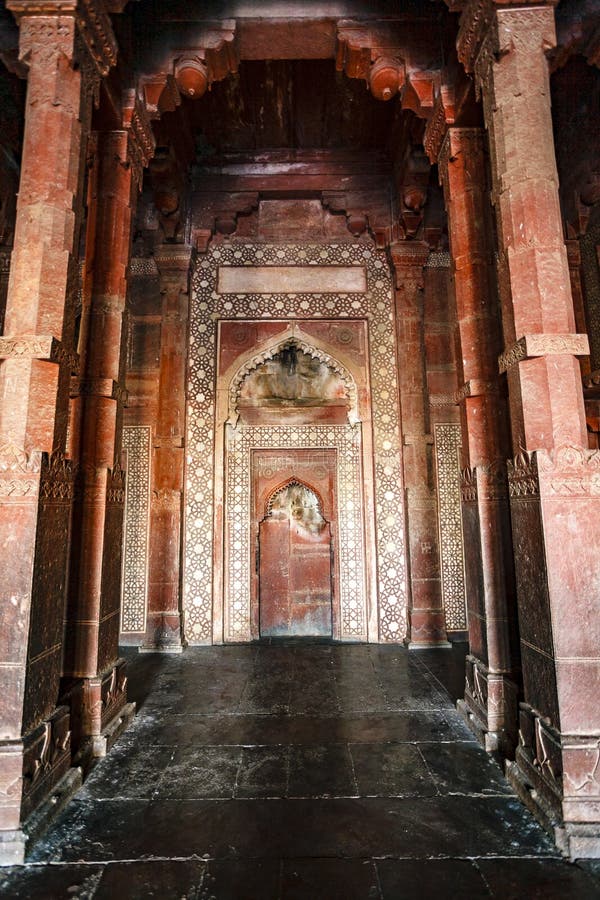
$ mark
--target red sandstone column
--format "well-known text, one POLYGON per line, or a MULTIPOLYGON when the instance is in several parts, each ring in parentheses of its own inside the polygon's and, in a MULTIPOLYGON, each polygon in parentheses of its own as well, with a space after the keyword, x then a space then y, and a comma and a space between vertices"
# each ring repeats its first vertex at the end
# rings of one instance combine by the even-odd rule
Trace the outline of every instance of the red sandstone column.
POLYGON ((80 499, 75 511, 76 532, 80 541, 73 554, 72 586, 67 618, 64 678, 77 681, 71 692, 74 739, 78 745, 88 742, 94 755, 103 755, 107 748, 106 733, 118 716, 126 702, 125 662, 118 659, 122 514, 123 502, 120 467, 120 438, 117 434, 118 405, 123 391, 120 383, 123 316, 135 201, 144 166, 150 158, 154 143, 149 123, 132 92, 124 98, 124 129, 99 134, 96 212, 88 221, 87 276, 92 280, 91 301, 82 330, 88 341, 82 349, 82 377, 79 383, 81 432, 80 437, 80 499))
POLYGON ((81 142, 89 125, 93 85, 116 60, 116 47, 108 18, 99 4, 90 3, 80 15, 75 2, 8 0, 7 5, 20 22, 20 60, 29 68, 23 153, 5 323, 5 337, 0 340, 0 553, 0 606, 2 610, 0 665, 0 859, 4 862, 22 859, 25 841, 19 827, 27 813, 42 800, 70 763, 68 710, 53 710, 58 698, 62 636, 60 623, 63 616, 72 467, 64 457, 70 376, 74 366, 72 296, 76 288, 78 223, 83 170, 81 142))
POLYGON ((448 646, 442 600, 436 496, 433 481, 433 464, 431 458, 433 440, 429 431, 423 324, 423 269, 429 254, 429 246, 419 242, 408 242, 390 247, 396 282, 395 298, 403 441, 403 458, 408 526, 411 596, 409 612, 410 648, 448 646))
POLYGON ((550 106, 549 75, 545 52, 555 46, 554 12, 549 5, 511 7, 489 3, 483 16, 480 3, 473 0, 463 13, 458 41, 459 57, 468 70, 473 70, 482 95, 492 158, 492 195, 497 217, 499 248, 499 277, 505 348, 500 358, 500 368, 507 373, 515 461, 508 463, 525 703, 520 708, 520 744, 509 774, 521 795, 554 830, 557 839, 574 857, 600 854, 600 781, 598 777, 598 747, 600 743, 600 585, 597 574, 600 555, 600 453, 588 451, 578 355, 587 353, 587 337, 575 333, 575 322, 560 212, 550 106))
POLYGON ((150 544, 147 631, 142 649, 167 652, 180 652, 182 648, 181 619, 181 581, 185 411, 185 370, 186 364, 189 276, 191 248, 179 245, 165 245, 155 251, 155 260, 159 268, 161 291, 163 296, 158 411, 153 443, 153 486, 150 517, 150 544))
POLYGON ((437 159, 446 202, 460 345, 458 368, 463 383, 456 396, 461 404, 467 466, 463 479, 463 524, 467 553, 466 576, 470 652, 467 662, 467 682, 465 700, 459 706, 487 749, 514 750, 517 735, 516 618, 506 463, 510 450, 505 404, 500 395, 497 358, 502 348, 502 340, 497 295, 493 282, 491 214, 486 182, 484 130, 478 128, 449 128, 437 159))

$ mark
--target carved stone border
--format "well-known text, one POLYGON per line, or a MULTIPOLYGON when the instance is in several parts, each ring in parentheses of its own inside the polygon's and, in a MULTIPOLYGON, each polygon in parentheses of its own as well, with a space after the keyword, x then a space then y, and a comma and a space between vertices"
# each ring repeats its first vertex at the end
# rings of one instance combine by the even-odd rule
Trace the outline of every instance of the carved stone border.
POLYGON ((243 426, 230 430, 227 455, 226 552, 227 603, 225 611, 225 633, 228 640, 250 640, 251 596, 249 578, 240 577, 240 573, 249 572, 251 553, 250 541, 251 471, 250 455, 253 449, 285 450, 300 449, 337 449, 337 485, 340 586, 340 639, 367 640, 367 630, 361 477, 361 428, 348 425, 308 426, 243 426))
POLYGON ((146 632, 148 577, 150 493, 151 477, 151 426, 123 426, 123 448, 127 453, 124 530, 122 594, 121 613, 121 632, 125 634, 146 632))
POLYGON ((446 622, 447 631, 464 631, 467 627, 461 503, 460 457, 461 437, 461 425, 452 423, 435 423, 434 428, 434 438, 438 493, 438 508, 440 539, 440 562, 443 600, 446 622))
POLYGON ((589 342, 586 334, 529 334, 522 337, 514 344, 503 352, 498 360, 500 373, 506 372, 509 368, 526 359, 550 355, 567 355, 584 356, 589 354, 589 342))
POLYGON ((186 448, 186 489, 184 587, 184 633, 190 643, 209 643, 213 640, 212 619, 213 560, 215 367, 216 324, 219 319, 319 319, 362 318, 368 320, 373 418, 376 552, 377 560, 376 585, 371 586, 371 602, 379 606, 379 641, 402 641, 406 634, 407 591, 404 502, 399 423, 392 279, 385 253, 366 241, 322 245, 252 244, 233 241, 211 247, 206 255, 198 258, 192 278, 186 448), (364 266, 367 274, 366 293, 288 294, 219 294, 217 288, 218 267, 228 265, 236 266, 295 265, 364 266))

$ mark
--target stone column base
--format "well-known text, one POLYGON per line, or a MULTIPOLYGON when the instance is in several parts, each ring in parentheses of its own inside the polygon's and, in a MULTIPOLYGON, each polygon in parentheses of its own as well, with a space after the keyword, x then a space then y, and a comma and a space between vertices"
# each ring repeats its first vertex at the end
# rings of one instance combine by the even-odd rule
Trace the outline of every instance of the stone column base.
POLYGON ((148 624, 144 641, 140 648, 140 652, 155 652, 178 653, 182 652, 183 646, 181 635, 181 621, 179 612, 148 612, 148 624))
POLYGON ((572 859, 589 857, 600 858, 600 785, 596 779, 600 756, 600 740, 597 736, 591 737, 562 735, 543 717, 526 703, 520 703, 519 743, 514 761, 507 764, 507 778, 520 798, 555 841, 560 850, 572 859))
POLYGON ((27 837, 21 829, 9 831, 0 831, 0 867, 20 865, 24 863, 27 837))
POLYGON ((459 711, 470 729, 487 752, 499 753, 502 757, 512 757, 517 741, 517 707, 518 687, 507 675, 490 672, 481 660, 469 654, 466 658, 466 678, 464 699, 459 701, 457 705, 459 711))
MULTIPOLYGON (((103 736, 110 724, 117 718, 127 701, 127 688, 126 660, 120 658, 102 674, 94 677, 79 679, 71 686, 65 699, 70 703, 74 748, 79 755, 85 745, 98 743, 99 748, 103 746, 103 736)), ((99 750, 95 755, 106 755, 99 750)))
POLYGON ((430 608, 422 607, 409 610, 409 629, 410 638, 407 645, 409 649, 425 649, 437 647, 451 647, 447 637, 444 611, 436 607, 430 608))
POLYGON ((0 748, 0 821, 3 826, 0 831, 0 865, 10 865, 23 863, 27 838, 26 829, 10 827, 23 823, 57 792, 57 787, 70 771, 71 761, 71 737, 69 709, 65 706, 59 706, 50 717, 18 741, 3 743, 0 748))

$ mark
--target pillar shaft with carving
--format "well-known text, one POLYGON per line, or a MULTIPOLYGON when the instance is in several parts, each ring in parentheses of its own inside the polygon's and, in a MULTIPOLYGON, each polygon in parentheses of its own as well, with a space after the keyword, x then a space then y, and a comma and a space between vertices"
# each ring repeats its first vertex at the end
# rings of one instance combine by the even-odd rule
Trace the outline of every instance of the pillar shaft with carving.
POLYGON ((150 516, 150 542, 147 628, 144 649, 177 652, 182 649, 181 620, 181 580, 185 413, 185 388, 188 305, 188 288, 191 251, 189 247, 178 245, 165 245, 154 253, 160 274, 161 293, 163 298, 162 313, 158 412, 153 442, 153 486, 150 516))
POLYGON ((411 647, 446 646, 447 639, 442 599, 436 494, 433 482, 432 437, 429 431, 429 413, 424 356, 423 289, 423 269, 429 253, 428 245, 418 242, 393 245, 390 250, 395 274, 396 289, 395 293, 399 375, 403 440, 403 459, 408 521, 411 596, 409 612, 409 638, 411 647))
POLYGON ((491 212, 488 198, 485 153, 485 133, 479 128, 449 128, 438 156, 440 179, 444 188, 453 270, 460 349, 458 364, 462 385, 457 394, 462 410, 466 469, 463 474, 462 503, 466 545, 469 549, 466 572, 470 654, 468 658, 465 700, 459 706, 488 750, 504 745, 508 753, 515 746, 517 729, 516 639, 514 623, 516 618, 506 463, 511 447, 507 432, 508 418, 498 384, 497 358, 502 346, 497 296, 493 283, 491 212))
POLYGON ((22 859, 25 842, 19 826, 67 771, 71 761, 69 709, 57 706, 62 658, 62 638, 74 469, 65 455, 70 377, 78 362, 73 350, 74 298, 78 283, 78 244, 84 167, 82 158, 94 89, 116 59, 116 47, 108 16, 91 1, 81 10, 76 2, 9 0, 7 7, 16 15, 20 28, 19 56, 28 71, 23 150, 14 242, 3 336, 0 340, 0 541, 3 558, 15 563, 0 567, 0 599, 4 632, 0 709, 0 857, 3 862, 22 859))
POLYGON ((523 798, 554 831, 556 838, 574 857, 600 853, 600 782, 597 778, 597 750, 600 737, 600 710, 597 699, 600 682, 600 596, 598 581, 600 495, 597 488, 600 454, 588 451, 578 355, 587 353, 587 336, 577 334, 558 196, 546 52, 555 45, 554 11, 549 3, 530 7, 472 0, 463 12, 458 40, 459 57, 467 69, 473 72, 482 97, 491 153, 492 197, 497 216, 499 251, 499 280, 505 349, 500 358, 500 369, 507 372, 514 458, 508 467, 525 702, 520 707, 519 747, 509 775, 523 798))
POLYGON ((144 121, 133 95, 124 97, 124 128, 99 134, 97 144, 97 193, 88 222, 86 261, 86 276, 91 282, 90 304, 84 310, 82 358, 82 373, 76 390, 79 409, 73 420, 80 422, 79 449, 79 489, 74 518, 77 541, 72 554, 71 583, 67 618, 64 675, 70 690, 74 738, 78 746, 87 743, 94 755, 104 755, 107 747, 105 733, 126 702, 125 662, 118 658, 124 484, 120 463, 120 438, 117 427, 118 409, 124 393, 120 380, 122 368, 122 332, 133 219, 143 168, 153 149, 151 130, 139 127, 144 121))

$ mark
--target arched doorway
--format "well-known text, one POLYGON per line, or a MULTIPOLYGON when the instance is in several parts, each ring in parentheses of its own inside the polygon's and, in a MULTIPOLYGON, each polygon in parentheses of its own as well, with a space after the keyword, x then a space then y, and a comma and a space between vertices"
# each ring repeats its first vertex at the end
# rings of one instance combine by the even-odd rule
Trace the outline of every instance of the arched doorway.
POLYGON ((292 480, 277 490, 269 500, 265 516, 259 525, 258 556, 259 588, 259 629, 261 637, 328 637, 332 636, 333 549, 331 525, 324 518, 320 499, 310 487, 296 480, 292 480))

